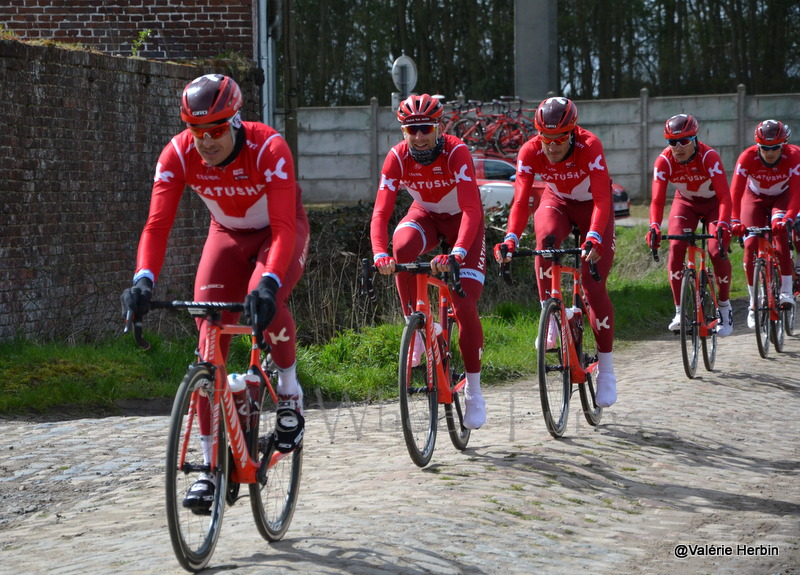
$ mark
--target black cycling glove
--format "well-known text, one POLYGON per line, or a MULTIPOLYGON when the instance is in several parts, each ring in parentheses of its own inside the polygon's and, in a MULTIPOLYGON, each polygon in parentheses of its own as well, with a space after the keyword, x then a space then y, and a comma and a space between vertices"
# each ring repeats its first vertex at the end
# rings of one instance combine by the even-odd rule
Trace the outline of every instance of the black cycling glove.
POLYGON ((245 314, 249 322, 256 324, 260 331, 264 331, 272 321, 277 311, 276 295, 279 288, 277 281, 269 276, 263 276, 255 290, 248 294, 245 300, 245 314))
POLYGON ((129 311, 136 317, 140 318, 146 314, 149 310, 152 297, 152 292, 153 282, 148 278, 142 277, 130 288, 124 290, 121 297, 122 307, 122 315, 126 318, 129 311))

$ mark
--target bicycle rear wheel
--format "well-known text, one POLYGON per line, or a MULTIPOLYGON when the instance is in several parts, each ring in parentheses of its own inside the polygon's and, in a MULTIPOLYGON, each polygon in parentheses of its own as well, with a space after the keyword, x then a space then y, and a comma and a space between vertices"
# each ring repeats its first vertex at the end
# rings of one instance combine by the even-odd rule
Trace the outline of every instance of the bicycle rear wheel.
POLYGON ((273 440, 273 430, 276 422, 275 407, 263 381, 259 387, 261 402, 258 416, 251 429, 250 449, 252 453, 260 453, 261 466, 267 466, 265 470, 259 470, 257 482, 249 485, 251 508, 257 528, 262 537, 268 541, 277 541, 281 539, 290 525, 298 500, 302 472, 303 446, 302 441, 298 447, 289 453, 282 453, 276 450, 273 440))
POLYGON ((190 414, 192 399, 201 393, 207 394, 213 406, 214 375, 206 365, 193 365, 188 371, 177 392, 173 405, 167 442, 165 480, 167 521, 173 549, 179 562, 188 571, 199 571, 207 565, 214 550, 220 534, 226 501, 228 473, 228 450, 225 426, 220 424, 217 449, 217 469, 211 469, 203 463, 198 416, 194 411, 190 414), (213 476, 215 484, 214 498, 209 510, 202 511, 185 508, 182 503, 184 497, 201 472, 207 472, 213 476), (185 460, 180 459, 185 451, 185 460))
POLYGON ((422 352, 418 366, 412 366, 415 338, 421 338, 426 350, 428 346, 425 330, 425 318, 421 313, 415 312, 409 318, 402 334, 399 358, 398 380, 401 421, 405 443, 412 461, 420 467, 427 466, 433 453, 436 439, 438 413, 438 393, 435 366, 428 366, 427 354, 422 352))
POLYGON ((755 264, 754 269, 753 303, 754 307, 755 325, 755 330, 759 354, 763 358, 767 358, 769 354, 770 326, 768 297, 767 290, 770 289, 767 280, 766 262, 762 259, 758 259, 755 264))
POLYGON ((454 317, 449 317, 447 321, 448 325, 447 330, 444 334, 447 342, 449 372, 451 379, 452 403, 444 405, 446 423, 451 441, 456 449, 461 450, 465 449, 469 441, 471 430, 463 426, 465 406, 463 400, 463 386, 465 375, 463 364, 458 346, 458 326, 454 317))
POLYGON ((544 419, 549 432, 554 438, 562 437, 567 425, 571 387, 571 378, 569 369, 566 342, 562 340, 561 301, 551 298, 546 302, 541 315, 538 334, 537 365, 539 387, 544 419), (551 321, 556 327, 556 333, 551 335, 550 340, 551 344, 555 341, 554 345, 548 345, 548 331, 551 321))
POLYGON ((693 270, 684 268, 681 289, 680 305, 682 318, 680 328, 680 333, 683 363, 686 375, 690 378, 695 378, 699 353, 699 334, 697 320, 698 316, 697 309, 695 274, 693 270))
POLYGON ((495 132, 493 138, 493 143, 498 153, 508 158, 516 158, 520 148, 527 141, 527 136, 522 126, 516 122, 512 121, 506 121, 495 132))
POLYGON ((467 118, 461 120, 454 125, 451 132, 458 137, 464 142, 468 149, 472 152, 478 151, 485 147, 485 140, 483 128, 481 124, 472 119, 467 118))
POLYGON ((784 347, 785 333, 784 326, 786 321, 784 318, 784 308, 779 306, 781 281, 780 270, 777 263, 772 262, 772 277, 771 288, 775 305, 778 306, 777 311, 777 319, 773 320, 770 315, 770 336, 775 350, 779 353, 783 352, 784 347))
MULTIPOLYGON (((714 294, 713 276, 703 269, 700 278, 700 300, 703 311, 704 322, 708 325, 715 319, 719 319, 717 326, 721 325, 722 319, 716 306, 714 294)), ((717 350, 717 328, 710 330, 708 335, 701 338, 703 359, 705 367, 708 371, 712 371, 714 367, 717 350)))
MULTIPOLYGON (((594 426, 598 425, 602 417, 603 408, 598 406, 596 402, 596 368, 586 372, 586 382, 579 384, 579 391, 583 414, 586 420, 590 425, 594 426)), ((582 358, 584 370, 598 361, 598 355, 596 341, 593 330, 591 328, 588 310, 584 310, 581 319, 582 324, 581 343, 578 356, 582 358)))

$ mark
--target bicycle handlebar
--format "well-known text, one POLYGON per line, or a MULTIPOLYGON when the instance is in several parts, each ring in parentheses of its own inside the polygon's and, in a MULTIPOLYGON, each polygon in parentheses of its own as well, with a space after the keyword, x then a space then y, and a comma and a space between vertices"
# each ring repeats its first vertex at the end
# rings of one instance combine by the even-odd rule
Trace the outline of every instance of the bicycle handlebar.
MULTIPOLYGON (((374 290, 372 279, 372 273, 378 269, 365 258, 362 261, 362 274, 361 274, 359 295, 369 297, 370 301, 377 302, 377 295, 374 290)), ((450 271, 447 275, 447 282, 453 292, 461 297, 465 297, 466 295, 461 284, 460 266, 455 256, 451 254, 448 258, 450 271)), ((431 262, 414 262, 405 264, 395 263, 395 273, 400 272, 405 272, 414 274, 423 273, 431 273, 431 262)))
MULTIPOLYGON (((564 255, 579 255, 585 251, 581 248, 547 248, 540 250, 535 250, 529 249, 517 250, 512 253, 512 258, 521 257, 541 256, 546 259, 555 259, 559 256, 564 255)), ((510 271, 510 262, 502 262, 500 266, 499 274, 507 284, 511 285, 512 281, 510 271)), ((596 262, 589 262, 589 272, 591 277, 596 281, 600 281, 601 277, 597 268, 596 262)), ((502 244, 500 250, 503 261, 508 254, 508 247, 502 244)), ((587 244, 588 249, 587 252, 592 250, 592 245, 589 241, 587 244)))
MULTIPOLYGON (((245 303, 231 302, 203 302, 175 300, 171 301, 151 301, 148 306, 152 309, 164 309, 173 310, 186 309, 194 317, 206 317, 216 315, 223 311, 241 312, 245 311, 245 303)), ((145 350, 149 350, 151 345, 143 336, 143 326, 142 317, 136 316, 128 310, 125 320, 124 334, 132 330, 134 339, 138 346, 145 350)), ((266 349, 266 343, 262 331, 254 324, 250 327, 260 349, 266 349)))
MULTIPOLYGON (((718 230, 716 235, 703 233, 703 234, 690 233, 678 234, 661 234, 661 240, 679 240, 691 242, 703 239, 717 239, 721 248, 722 248, 722 243, 721 238, 722 234, 722 230, 718 230)), ((657 262, 659 261, 658 249, 654 246, 655 242, 655 238, 651 236, 650 248, 653 259, 657 262)), ((721 249, 721 259, 725 260, 727 257, 725 250, 721 249)))

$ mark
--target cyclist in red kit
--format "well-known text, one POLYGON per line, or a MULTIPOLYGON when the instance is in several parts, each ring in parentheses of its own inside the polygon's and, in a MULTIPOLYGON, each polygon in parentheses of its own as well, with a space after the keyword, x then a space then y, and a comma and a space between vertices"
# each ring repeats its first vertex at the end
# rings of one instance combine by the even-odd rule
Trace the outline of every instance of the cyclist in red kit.
MULTIPOLYGON (((535 114, 534 123, 539 133, 524 144, 518 153, 514 195, 504 242, 495 246, 494 255, 499 263, 510 261, 529 218, 530 206, 539 204, 534 213, 536 248, 558 247, 571 232, 573 225, 578 226, 583 242, 583 265, 584 285, 590 308, 590 316, 598 347, 597 406, 609 407, 617 400, 616 379, 613 363, 614 316, 612 304, 606 288, 606 281, 614 259, 615 237, 611 183, 601 142, 594 134, 577 125, 578 114, 574 102, 564 97, 553 97, 542 101, 535 114), (546 186, 541 198, 532 198, 534 178, 538 174, 546 186), (590 279, 588 262, 596 262, 601 281, 590 279), (509 253, 504 261, 500 250, 504 244, 509 253)), ((551 263, 538 255, 535 259, 539 297, 543 305, 549 296, 550 282, 548 274, 551 263)))
MULTIPOLYGON (((289 295, 303 273, 309 242, 309 227, 295 175, 293 158, 286 142, 274 129, 261 123, 241 121, 242 92, 229 76, 210 74, 195 79, 186 86, 181 98, 180 115, 188 128, 172 138, 160 154, 156 169, 148 218, 140 238, 133 287, 122 292, 123 312, 140 317, 149 311, 149 303, 163 265, 169 236, 184 191, 187 187, 200 196, 211 213, 211 221, 195 279, 194 301, 245 302, 251 318, 265 334, 274 361, 279 368, 278 395, 278 420, 280 425, 282 412, 297 419, 296 440, 302 437, 303 393, 296 376, 295 324, 287 305, 289 295)), ((202 473, 184 498, 183 506, 199 511, 210 508, 215 487, 212 475, 202 473)), ((208 398, 199 407, 201 441, 205 462, 210 462, 211 430, 208 398)), ((200 353, 205 349, 206 324, 198 319, 200 353)), ((223 311, 222 322, 237 323, 239 314, 223 311)), ((224 336, 219 345, 227 356, 230 336, 224 336)))
MULTIPOLYGON (((651 225, 645 239, 649 247, 658 249, 661 241, 661 225, 666 199, 667 186, 670 182, 676 189, 668 220, 668 235, 678 235, 695 230, 701 217, 709 224, 708 232, 716 237, 708 242, 709 255, 715 272, 719 299, 720 326, 717 333, 722 337, 730 335, 733 329, 733 311, 729 298, 732 273, 730 260, 722 256, 728 250, 731 234, 730 222, 731 200, 727 177, 719 154, 712 148, 697 139, 698 123, 692 115, 678 114, 665 122, 664 136, 668 143, 654 163, 650 212, 651 225), (717 237, 722 237, 722 246, 718 241, 717 237)), ((672 331, 679 330, 681 321, 680 296, 683 266, 688 243, 682 240, 671 240, 667 266, 676 313, 668 328, 672 331)))
MULTIPOLYGON (((486 265, 484 230, 484 215, 471 156, 463 142, 455 136, 444 134, 442 125, 443 107, 439 100, 424 94, 411 96, 400 104, 397 113, 405 139, 391 149, 384 162, 371 223, 371 238, 375 266, 380 273, 387 275, 394 272, 395 262, 408 263, 435 249, 442 237, 452 248, 451 253, 458 260, 465 297, 455 296, 452 302, 459 328, 459 345, 466 371, 464 427, 476 429, 485 424, 486 412, 480 386, 481 359, 483 344, 483 332, 476 304, 483 288, 486 265), (388 226, 401 185, 414 199, 408 212, 394 231, 392 239, 393 255, 389 255, 388 226)), ((408 318, 413 308, 415 286, 406 273, 397 273, 396 283, 403 312, 408 318)), ((449 271, 448 254, 440 254, 431 260, 433 272, 449 271)), ((421 338, 415 338, 415 351, 411 358, 419 358, 424 352, 421 338)))
MULTIPOLYGON (((731 184, 732 208, 732 230, 735 235, 743 236, 747 227, 771 226, 774 238, 778 240, 776 249, 781 275, 780 306, 795 306, 792 282, 792 263, 788 240, 788 235, 800 207, 800 148, 788 143, 790 132, 788 126, 777 120, 766 120, 758 124, 754 136, 756 144, 743 151, 738 158, 731 184)), ((754 328, 755 320, 752 303, 753 295, 753 274, 755 258, 755 238, 745 237, 744 265, 751 302, 748 317, 748 328, 754 328)))

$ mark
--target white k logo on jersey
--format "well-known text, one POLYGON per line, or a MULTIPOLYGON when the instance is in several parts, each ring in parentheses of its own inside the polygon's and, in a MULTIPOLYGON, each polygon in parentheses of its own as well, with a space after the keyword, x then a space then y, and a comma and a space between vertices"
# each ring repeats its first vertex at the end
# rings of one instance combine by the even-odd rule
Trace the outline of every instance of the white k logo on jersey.
POLYGON ((709 176, 714 176, 715 174, 722 175, 723 173, 722 168, 720 162, 716 162, 714 166, 713 167, 709 169, 709 176))
POLYGON ((658 169, 654 169, 654 179, 664 181, 666 178, 665 173, 667 172, 661 171, 656 170, 658 169))
POLYGON ((744 177, 747 177, 748 170, 745 168, 741 167, 741 165, 737 164, 735 169, 735 173, 744 177))
POLYGON ((792 176, 800 175, 800 163, 789 169, 789 175, 792 176))
POLYGON ((267 182, 271 182, 273 177, 274 176, 284 180, 288 180, 288 174, 285 172, 284 167, 286 163, 286 159, 282 157, 278 160, 277 166, 274 171, 267 169, 264 173, 267 182))
POLYGON ((589 167, 588 165, 590 171, 594 170, 598 170, 603 171, 605 169, 602 164, 602 155, 598 155, 594 162, 589 163, 589 167))
POLYGON ((397 191, 397 187, 395 183, 398 180, 388 178, 382 174, 382 178, 380 188, 387 188, 392 191, 397 191))
POLYGON ((157 166, 154 181, 162 181, 167 183, 174 177, 174 173, 169 171, 162 171, 162 167, 161 163, 158 163, 157 166))
POLYGON ((528 174, 532 174, 532 167, 530 166, 524 165, 520 159, 517 164, 517 170, 520 172, 526 173, 528 174))
POLYGON ((457 184, 460 181, 472 181, 472 179, 468 177, 465 173, 467 169, 467 164, 464 164, 459 172, 455 174, 455 180, 457 184))
POLYGON ((606 329, 610 329, 609 323, 609 316, 607 316, 601 320, 600 318, 597 318, 596 321, 597 330, 606 329))

